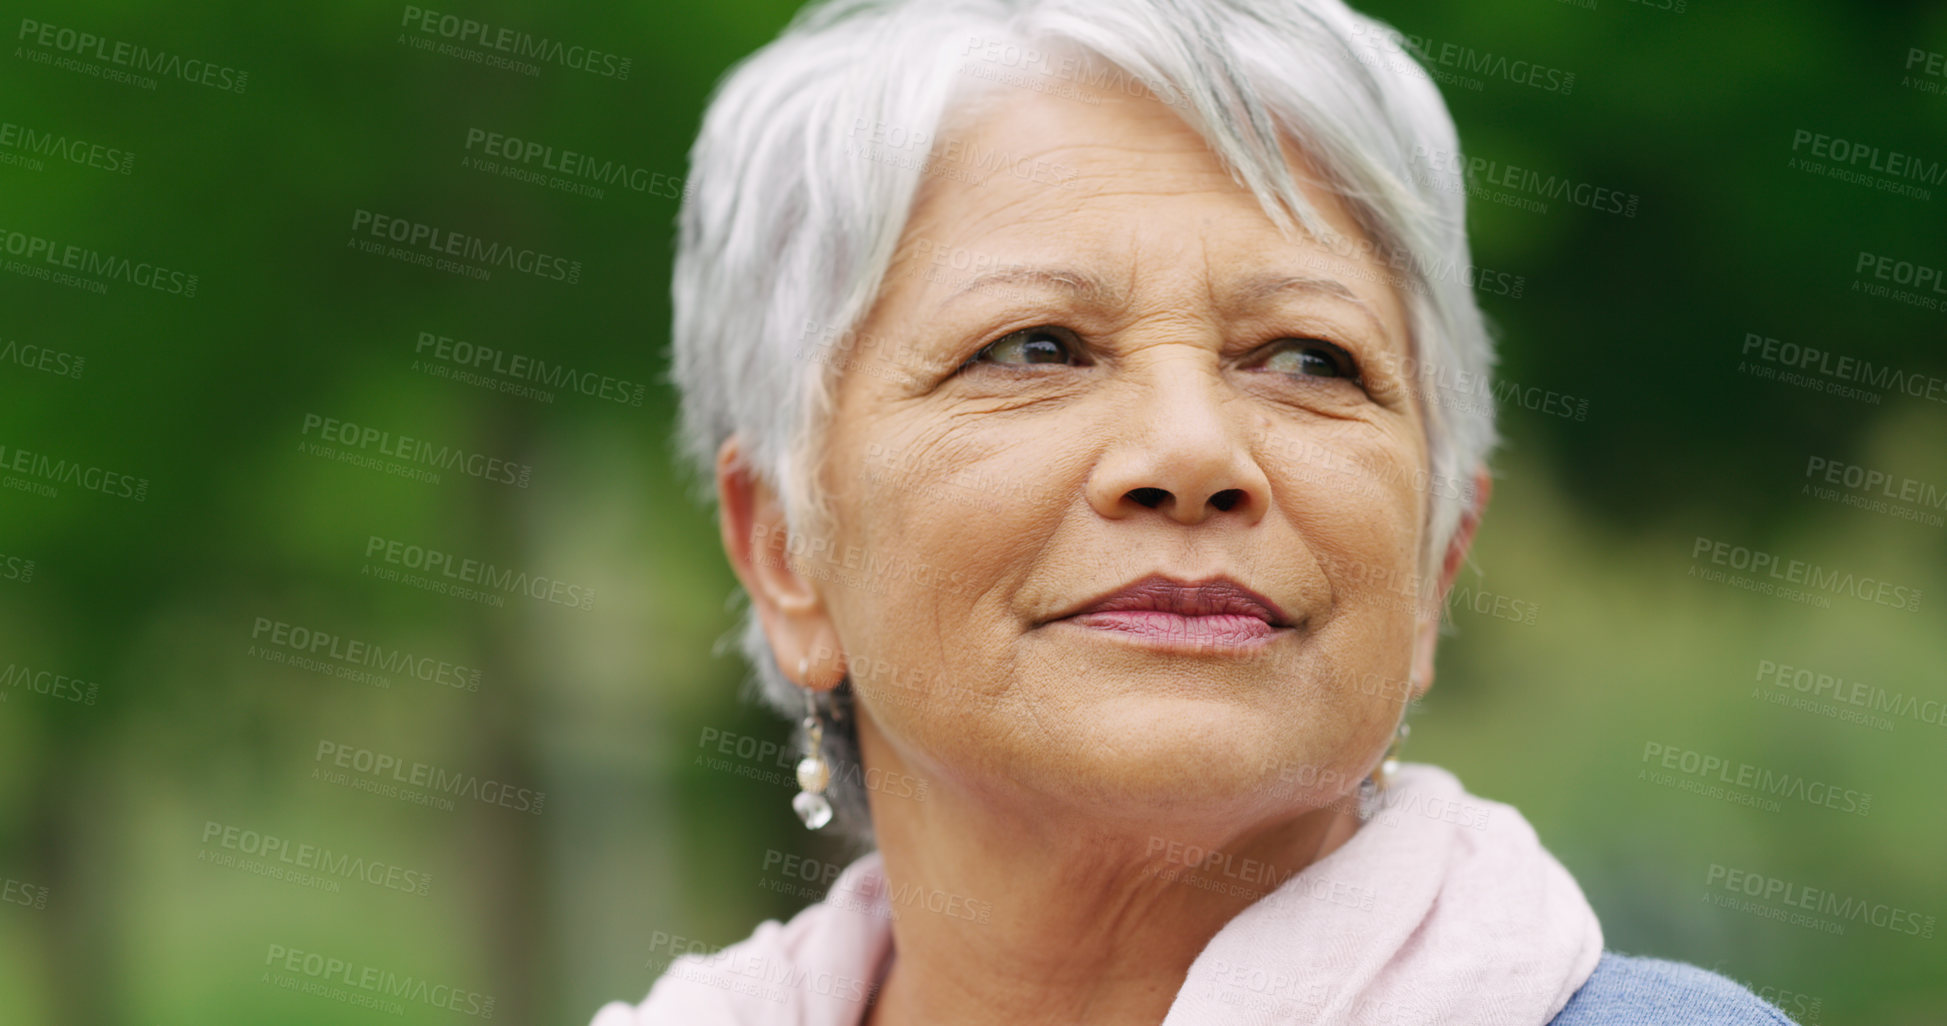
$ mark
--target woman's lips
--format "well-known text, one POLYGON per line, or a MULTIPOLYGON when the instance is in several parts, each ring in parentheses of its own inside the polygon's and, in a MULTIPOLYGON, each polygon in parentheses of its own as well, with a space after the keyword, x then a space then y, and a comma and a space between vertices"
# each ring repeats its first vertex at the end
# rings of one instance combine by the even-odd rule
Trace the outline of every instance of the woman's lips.
POLYGON ((1223 575, 1195 583, 1159 573, 1152 574, 1092 599, 1051 622, 1064 623, 1122 638, 1152 649, 1187 653, 1250 649, 1266 645, 1280 633, 1294 629, 1274 602, 1223 575))
POLYGON ((1150 642, 1163 648, 1189 650, 1252 647, 1263 644, 1282 630, 1256 616, 1234 613, 1191 615, 1159 610, 1114 610, 1086 612, 1060 620, 1087 629, 1111 632, 1150 642))
POLYGON ((1070 623, 1087 631, 1099 631, 1166 652, 1206 652, 1263 646, 1284 631, 1292 631, 1284 611, 1268 599, 1223 575, 1196 582, 1151 573, 1103 596, 1097 596, 1052 623, 1070 623))

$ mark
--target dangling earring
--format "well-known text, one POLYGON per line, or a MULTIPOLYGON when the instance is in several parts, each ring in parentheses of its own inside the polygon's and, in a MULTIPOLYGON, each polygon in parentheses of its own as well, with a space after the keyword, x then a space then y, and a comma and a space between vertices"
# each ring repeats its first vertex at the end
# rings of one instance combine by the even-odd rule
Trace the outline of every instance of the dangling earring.
MULTIPOLYGON (((802 791, 792 800, 792 807, 808 829, 818 830, 831 821, 834 812, 824 794, 830 778, 829 768, 822 755, 822 723, 818 716, 812 690, 805 688, 806 714, 802 722, 806 733, 806 753, 797 764, 796 775, 802 791)), ((800 679, 804 678, 808 670, 808 658, 801 658, 799 664, 800 679)))
POLYGON ((1368 820, 1377 809, 1381 794, 1391 785, 1400 763, 1398 756, 1400 745, 1410 733, 1410 726, 1404 722, 1404 710, 1402 710, 1402 718, 1396 729, 1394 736, 1376 772, 1361 781, 1359 788, 1358 817, 1362 822, 1368 820))
POLYGON ((1390 786, 1400 764, 1398 755, 1400 746, 1410 734, 1410 725, 1402 721, 1399 725, 1393 740, 1380 766, 1380 780, 1379 785, 1382 790, 1390 786))

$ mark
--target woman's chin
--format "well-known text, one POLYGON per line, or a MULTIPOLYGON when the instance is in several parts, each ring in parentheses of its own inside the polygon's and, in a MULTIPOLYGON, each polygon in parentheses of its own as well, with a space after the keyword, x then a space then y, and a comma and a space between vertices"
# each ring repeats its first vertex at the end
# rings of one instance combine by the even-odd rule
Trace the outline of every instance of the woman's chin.
POLYGON ((1357 769, 1342 758, 1348 739, 1306 736, 1303 732, 1272 727, 1304 720, 1291 717, 1272 718, 1246 704, 1215 697, 1131 694, 1097 706, 1074 720, 1057 743, 1031 742, 1012 772, 1038 794, 1053 796, 1079 813, 1167 822, 1221 821, 1235 824, 1260 816, 1300 812, 1330 803, 1357 787, 1357 769))

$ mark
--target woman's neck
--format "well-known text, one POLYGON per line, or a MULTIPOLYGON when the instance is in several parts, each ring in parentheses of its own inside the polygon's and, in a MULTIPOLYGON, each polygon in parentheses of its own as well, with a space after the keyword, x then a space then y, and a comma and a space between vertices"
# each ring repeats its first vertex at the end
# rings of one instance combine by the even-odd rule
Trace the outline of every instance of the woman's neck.
MULTIPOLYGON (((873 800, 873 813, 893 911, 894 954, 863 1026, 975 1026, 1028 1023, 1103 1024, 1158 1023, 1165 1017, 1198 954, 1225 924, 1291 876, 1343 844, 1359 827, 1346 802, 1238 830, 1218 821, 1161 825, 1154 820, 1114 823, 1083 818, 1069 809, 1028 809, 982 800, 936 781, 926 801, 873 800)), ((893 753, 867 740, 868 761, 882 762, 893 753)))

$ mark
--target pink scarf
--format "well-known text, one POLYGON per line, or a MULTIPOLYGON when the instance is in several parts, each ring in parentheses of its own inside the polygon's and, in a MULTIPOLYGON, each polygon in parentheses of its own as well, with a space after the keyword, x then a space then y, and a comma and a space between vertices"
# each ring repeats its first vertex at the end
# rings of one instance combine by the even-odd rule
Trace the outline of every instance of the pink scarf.
MULTIPOLYGON (((1468 795, 1449 772, 1427 764, 1402 765, 1379 811, 1342 847, 1288 879, 1222 928, 1195 961, 1162 1026, 1266 1026, 1319 1023, 1383 1026, 1436 1023, 1464 1026, 1545 1026, 1592 973, 1604 947, 1599 923, 1577 885, 1513 807, 1468 795)), ((891 948, 891 910, 880 857, 874 852, 847 867, 823 902, 803 910, 786 925, 767 920, 749 939, 712 954, 678 957, 638 1007, 615 1002, 601 1009, 590 1026, 857 1026, 891 948)), ((1222 863, 1205 863, 1204 878, 1222 863)))

